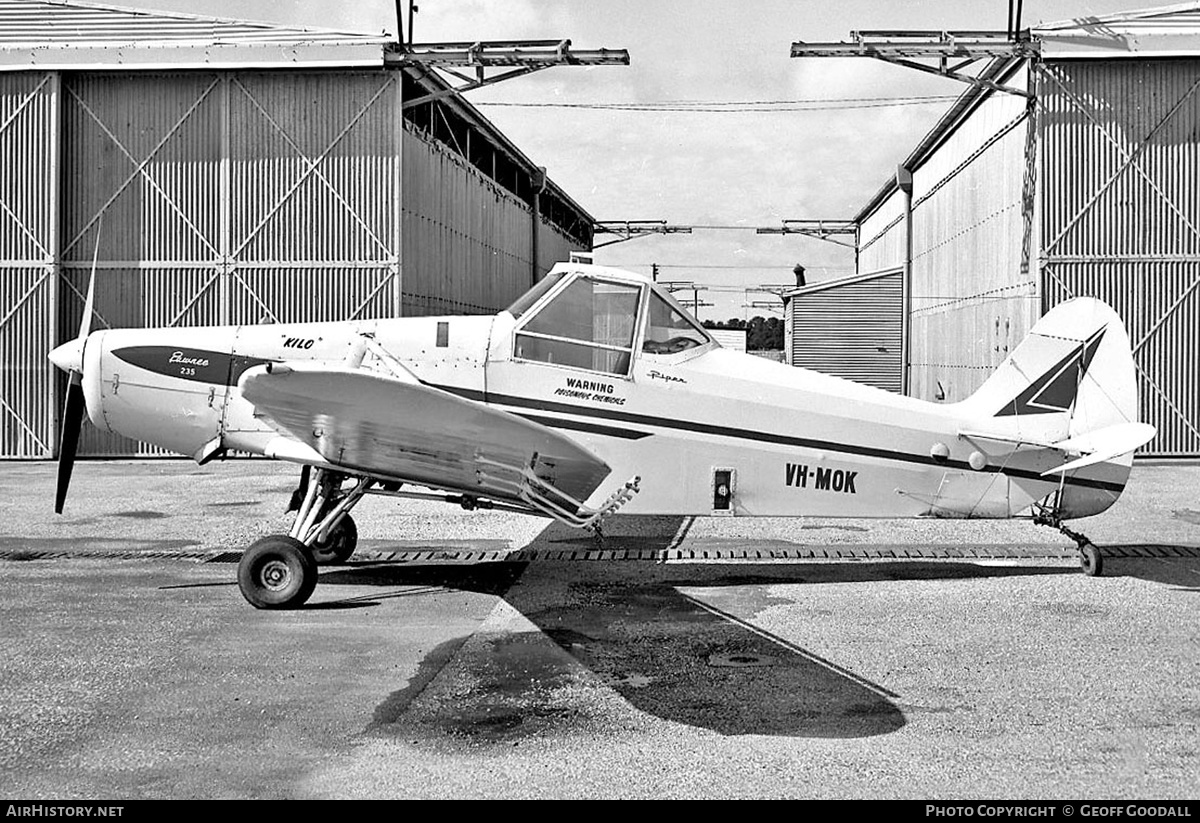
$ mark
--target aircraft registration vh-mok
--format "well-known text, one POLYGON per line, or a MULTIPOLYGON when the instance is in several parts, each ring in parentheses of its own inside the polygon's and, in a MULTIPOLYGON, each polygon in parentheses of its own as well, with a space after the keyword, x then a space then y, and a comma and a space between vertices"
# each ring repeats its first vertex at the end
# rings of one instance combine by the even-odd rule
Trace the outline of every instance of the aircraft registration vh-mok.
POLYGON ((366 494, 437 497, 469 508, 504 508, 541 514, 575 527, 596 530, 613 513, 697 516, 811 516, 849 518, 1026 518, 1057 528, 1077 542, 1085 572, 1100 574, 1102 558, 1095 546, 1063 522, 1097 514, 1116 502, 1128 479, 1135 449, 1152 439, 1154 427, 1137 422, 1135 372, 1127 332, 1115 311, 1096 299, 1073 299, 1050 310, 978 390, 963 401, 939 405, 723 348, 660 285, 635 273, 573 261, 559 264, 513 305, 493 316, 422 317, 215 327, 89 330, 93 287, 89 291, 80 335, 49 355, 70 376, 62 425, 56 511, 62 512, 85 407, 92 424, 193 458, 202 465, 230 451, 264 456, 302 465, 291 533, 261 538, 246 549, 237 570, 241 592, 257 608, 293 608, 305 603, 315 588, 319 564, 346 561, 358 540, 351 511, 366 494))

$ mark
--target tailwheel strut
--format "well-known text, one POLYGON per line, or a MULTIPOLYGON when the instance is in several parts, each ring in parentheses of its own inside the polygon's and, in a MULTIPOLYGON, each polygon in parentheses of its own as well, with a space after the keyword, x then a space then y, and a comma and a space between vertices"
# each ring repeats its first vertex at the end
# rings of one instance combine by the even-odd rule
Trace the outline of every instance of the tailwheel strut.
POLYGON ((293 495, 297 515, 289 535, 273 535, 259 540, 244 553, 238 571, 239 588, 248 602, 260 609, 297 608, 305 603, 316 586, 319 564, 343 562, 353 553, 357 542, 357 528, 348 514, 375 482, 365 477, 358 479, 348 491, 343 488, 348 476, 325 469, 306 467, 301 482, 302 495, 293 495))
POLYGON ((1103 574, 1103 557, 1098 548, 1084 535, 1066 526, 1062 519, 1050 512, 1042 512, 1035 517, 1033 522, 1038 525, 1050 526, 1076 542, 1080 557, 1081 568, 1086 575, 1095 577, 1103 574))

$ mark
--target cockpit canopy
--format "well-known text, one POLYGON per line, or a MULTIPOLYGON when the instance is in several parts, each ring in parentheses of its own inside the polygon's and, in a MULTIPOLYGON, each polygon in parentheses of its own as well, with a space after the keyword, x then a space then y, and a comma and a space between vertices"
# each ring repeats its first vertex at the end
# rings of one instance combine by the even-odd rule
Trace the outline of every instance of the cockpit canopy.
POLYGON ((518 321, 514 344, 514 358, 554 364, 617 376, 629 376, 635 352, 658 358, 717 343, 662 287, 638 275, 600 267, 561 264, 507 309, 518 321))

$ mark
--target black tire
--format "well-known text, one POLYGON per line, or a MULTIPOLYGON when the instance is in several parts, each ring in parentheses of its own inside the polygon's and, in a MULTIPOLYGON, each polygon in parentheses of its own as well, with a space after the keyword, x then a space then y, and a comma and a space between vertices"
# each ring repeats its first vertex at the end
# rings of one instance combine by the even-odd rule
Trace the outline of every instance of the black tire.
POLYGON ((257 540, 244 553, 238 567, 238 581, 240 590, 247 601, 257 609, 283 609, 296 608, 304 604, 315 589, 318 573, 316 564, 306 547, 299 541, 288 536, 274 535, 257 540))
POLYGON ((1097 577, 1102 575, 1103 567, 1103 558, 1096 546, 1089 542, 1080 548, 1080 559, 1081 567, 1085 574, 1089 576, 1097 577))
POLYGON ((357 526, 349 514, 343 516, 325 542, 314 542, 311 551, 312 557, 318 565, 327 565, 343 563, 350 558, 356 549, 358 537, 357 526))

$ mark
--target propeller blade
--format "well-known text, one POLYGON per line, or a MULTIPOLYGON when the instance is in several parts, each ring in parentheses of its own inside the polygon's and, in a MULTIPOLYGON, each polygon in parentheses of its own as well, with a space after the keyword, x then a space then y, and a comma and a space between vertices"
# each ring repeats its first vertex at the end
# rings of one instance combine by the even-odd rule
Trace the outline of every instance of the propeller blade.
POLYGON ((79 332, 77 338, 57 347, 49 356, 56 366, 70 372, 61 424, 55 503, 55 514, 62 514, 76 457, 79 438, 86 406, 85 394, 82 383, 83 353, 90 332, 95 299, 95 276, 100 244, 102 216, 97 224, 97 234, 91 270, 79 332))
POLYGON ((89 281, 88 289, 86 295, 84 309, 78 339, 86 339, 90 331, 91 322, 94 306, 94 296, 95 276, 99 250, 103 212, 102 211, 97 225, 97 235, 89 281))
POLYGON ((93 314, 94 298, 95 272, 94 268, 89 278, 88 289, 86 295, 85 302, 78 339, 86 339, 90 332, 91 319, 93 314))
POLYGON ((85 405, 85 400, 81 374, 72 370, 66 396, 66 400, 61 425, 55 506, 55 513, 62 514, 75 459, 85 405))

